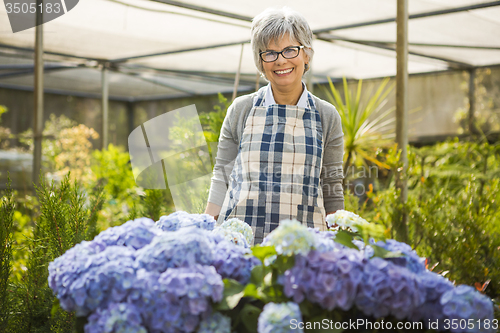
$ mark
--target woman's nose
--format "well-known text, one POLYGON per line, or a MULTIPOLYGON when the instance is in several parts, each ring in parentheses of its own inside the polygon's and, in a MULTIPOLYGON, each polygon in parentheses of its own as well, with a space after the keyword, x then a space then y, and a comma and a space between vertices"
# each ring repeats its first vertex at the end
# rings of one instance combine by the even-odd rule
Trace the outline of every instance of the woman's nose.
POLYGON ((275 62, 276 62, 276 64, 280 65, 286 63, 287 59, 284 58, 282 54, 279 54, 278 57, 275 62))

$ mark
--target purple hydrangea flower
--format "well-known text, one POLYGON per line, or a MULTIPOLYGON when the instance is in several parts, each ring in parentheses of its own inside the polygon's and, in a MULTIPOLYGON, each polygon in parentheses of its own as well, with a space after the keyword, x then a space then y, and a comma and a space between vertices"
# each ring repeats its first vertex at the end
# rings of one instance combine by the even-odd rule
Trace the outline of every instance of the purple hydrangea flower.
MULTIPOLYGON (((67 271, 62 263, 68 263, 66 254, 71 258, 74 251, 68 251, 49 265, 49 281, 60 302, 62 308, 67 311, 76 311, 78 316, 85 316, 99 307, 104 307, 113 302, 118 303, 126 298, 135 281, 135 252, 129 248, 120 246, 109 246, 101 252, 86 257, 67 265, 67 271)), ((82 247, 74 247, 77 249, 82 247)))
POLYGON ((460 322, 461 318, 467 320, 472 319, 475 323, 474 328, 470 329, 467 327, 460 327, 460 324, 455 330, 452 326, 451 332, 457 333, 460 332, 494 332, 492 325, 487 328, 484 324, 487 319, 490 323, 494 318, 493 305, 490 299, 486 296, 480 293, 471 286, 460 285, 455 288, 448 290, 441 296, 440 301, 443 314, 450 320, 456 319, 460 322), (478 323, 482 323, 481 327, 478 323))
POLYGON ((323 308, 329 310, 336 308, 347 310, 351 308, 355 300, 357 290, 363 275, 363 258, 358 251, 350 249, 342 249, 337 251, 321 253, 317 251, 310 251, 307 256, 297 255, 295 258, 295 264, 293 268, 286 271, 283 278, 279 280, 284 286, 284 292, 286 296, 292 298, 294 302, 299 303, 306 299, 313 303, 318 304, 323 308))
POLYGON ((99 309, 88 317, 88 322, 85 326, 85 333, 100 333, 104 332, 111 333, 127 332, 134 333, 147 333, 146 327, 142 326, 142 321, 139 310, 134 305, 127 303, 110 303, 107 308, 99 309))
POLYGON ((85 265, 89 257, 104 250, 105 245, 93 242, 84 241, 67 251, 64 255, 57 258, 49 264, 49 276, 48 278, 49 286, 56 294, 60 295, 64 294, 64 290, 67 286, 71 285, 74 280, 88 269, 85 265))
POLYGON ((175 231, 179 229, 179 225, 183 219, 187 218, 190 215, 186 212, 182 211, 178 211, 169 215, 163 216, 161 216, 159 221, 156 222, 157 227, 164 231, 175 231))
POLYGON ((214 312, 208 317, 201 321, 198 329, 196 333, 231 333, 231 319, 228 317, 218 312, 214 312))
POLYGON ((313 248, 320 252, 326 252, 339 250, 345 248, 343 245, 339 244, 334 241, 336 235, 336 231, 321 231, 317 228, 308 228, 308 231, 313 234, 314 238, 314 243, 313 248))
POLYGON ((420 273, 426 270, 425 265, 425 258, 421 258, 410 246, 406 244, 392 239, 389 239, 384 242, 383 241, 379 241, 375 244, 389 251, 395 252, 398 251, 402 253, 403 257, 389 258, 387 259, 391 261, 397 265, 402 266, 407 268, 411 271, 415 273, 420 273))
POLYGON ((152 332, 194 332, 202 318, 206 318, 212 310, 209 303, 221 301, 224 286, 221 278, 213 266, 204 266, 195 264, 189 267, 169 268, 164 273, 149 272, 142 270, 137 271, 137 281, 133 290, 129 295, 128 300, 138 308, 144 320, 144 325, 152 332))
POLYGON ((399 266, 389 261, 377 257, 368 261, 364 266, 362 277, 356 298, 356 306, 364 313, 378 318, 392 315, 401 320, 410 316, 415 309, 423 304, 425 300, 425 295, 419 287, 416 275, 404 267, 399 266))
POLYGON ((364 241, 354 239, 352 242, 355 246, 356 245, 363 254, 364 258, 368 259, 372 258, 374 254, 374 250, 372 246, 368 244, 367 243, 366 245, 364 241))
POLYGON ((158 236, 148 245, 137 251, 137 263, 140 268, 144 268, 150 271, 164 272, 167 268, 174 267, 186 267, 196 263, 206 265, 210 265, 213 260, 213 248, 216 244, 213 236, 211 232, 196 228, 182 228, 177 231, 164 233, 158 236))
POLYGON ((181 228, 190 227, 196 227, 202 229, 209 230, 213 230, 215 226, 216 222, 214 218, 210 215, 206 214, 190 214, 186 212, 182 211, 178 211, 167 216, 161 216, 159 221, 156 224, 157 227, 164 231, 175 231, 181 228))
POLYGON ((214 259, 212 264, 223 278, 231 278, 243 284, 247 284, 250 280, 251 270, 256 266, 261 264, 260 260, 251 254, 250 250, 226 241, 222 241, 217 244, 214 249, 214 259))
POLYGON ((417 281, 421 292, 425 294, 425 304, 416 308, 411 315, 411 321, 423 321, 426 326, 431 322, 438 322, 438 324, 444 325, 444 320, 445 316, 442 311, 442 307, 440 301, 441 296, 446 292, 454 288, 453 284, 446 278, 440 275, 430 271, 423 271, 418 277, 417 281))
POLYGON ((302 316, 298 305, 292 302, 287 303, 269 303, 265 305, 258 319, 258 333, 303 333, 303 329, 298 328, 296 329, 292 324, 302 322, 302 316))
POLYGON ((141 218, 129 221, 119 226, 109 228, 102 232, 97 236, 95 237, 94 242, 103 244, 106 246, 118 245, 116 246, 127 246, 135 249, 139 249, 150 243, 153 238, 161 233, 155 226, 154 221, 148 218, 141 218))

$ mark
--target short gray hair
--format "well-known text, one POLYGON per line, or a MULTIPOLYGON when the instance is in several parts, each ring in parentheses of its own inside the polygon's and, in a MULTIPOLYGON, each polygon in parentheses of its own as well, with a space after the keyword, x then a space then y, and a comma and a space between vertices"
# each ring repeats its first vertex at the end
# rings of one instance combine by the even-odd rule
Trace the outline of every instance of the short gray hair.
MULTIPOLYGON (((304 17, 299 13, 286 6, 282 8, 269 8, 258 15, 252 20, 251 33, 251 44, 254 57, 254 61, 259 72, 265 77, 262 61, 259 55, 260 52, 265 51, 271 42, 279 39, 288 34, 291 40, 296 42, 304 46, 304 50, 311 63, 314 52, 312 48, 313 33, 304 17)), ((306 65, 306 71, 308 69, 306 65)))

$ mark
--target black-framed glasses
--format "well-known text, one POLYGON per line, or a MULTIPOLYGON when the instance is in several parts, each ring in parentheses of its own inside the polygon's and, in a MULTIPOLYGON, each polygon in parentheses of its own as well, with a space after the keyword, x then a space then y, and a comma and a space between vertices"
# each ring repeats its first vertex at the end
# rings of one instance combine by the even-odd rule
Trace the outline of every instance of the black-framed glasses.
POLYGON ((289 46, 279 52, 277 51, 264 51, 259 53, 261 59, 265 62, 273 62, 277 60, 280 54, 286 59, 291 59, 296 57, 299 55, 300 51, 305 46, 289 46))

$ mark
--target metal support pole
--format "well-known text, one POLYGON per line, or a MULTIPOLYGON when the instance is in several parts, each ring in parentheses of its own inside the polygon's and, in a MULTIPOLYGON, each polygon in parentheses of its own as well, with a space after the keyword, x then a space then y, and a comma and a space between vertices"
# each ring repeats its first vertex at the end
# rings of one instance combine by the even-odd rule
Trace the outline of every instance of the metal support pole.
POLYGON ((109 78, 108 69, 106 68, 106 64, 103 64, 102 73, 102 130, 101 149, 106 149, 108 145, 108 88, 109 78))
MULTIPOLYGON (((397 174, 396 185, 400 192, 400 202, 404 205, 407 201, 407 192, 406 171, 408 166, 407 151, 408 137, 407 133, 408 103, 408 0, 397 0, 397 43, 396 47, 397 59, 396 90, 396 142, 401 152, 400 159, 403 168, 397 174)), ((408 234, 407 213, 403 206, 403 210, 398 214, 396 214, 396 218, 394 222, 394 227, 397 239, 404 242, 408 242, 408 234)))
POLYGON ((134 129, 134 103, 132 102, 128 102, 126 103, 127 111, 128 128, 128 132, 130 135, 134 129))
POLYGON ((476 70, 474 69, 470 69, 469 72, 469 87, 468 96, 469 100, 468 121, 468 130, 469 134, 477 134, 477 130, 475 126, 474 121, 475 115, 474 117, 475 109, 475 90, 476 85, 475 84, 476 70))
POLYGON ((244 43, 242 43, 241 46, 241 51, 240 56, 238 69, 236 75, 235 81, 232 98, 233 102, 236 97, 237 92, 240 78, 241 67, 243 54, 244 48, 244 43))
MULTIPOLYGON (((34 84, 34 127, 33 131, 34 135, 33 170, 33 183, 40 186, 40 175, 42 166, 41 162, 42 158, 43 119, 43 73, 44 68, 43 59, 43 15, 41 11, 36 11, 35 45, 34 84)), ((36 0, 37 8, 43 7, 43 3, 42 0, 36 0)))

